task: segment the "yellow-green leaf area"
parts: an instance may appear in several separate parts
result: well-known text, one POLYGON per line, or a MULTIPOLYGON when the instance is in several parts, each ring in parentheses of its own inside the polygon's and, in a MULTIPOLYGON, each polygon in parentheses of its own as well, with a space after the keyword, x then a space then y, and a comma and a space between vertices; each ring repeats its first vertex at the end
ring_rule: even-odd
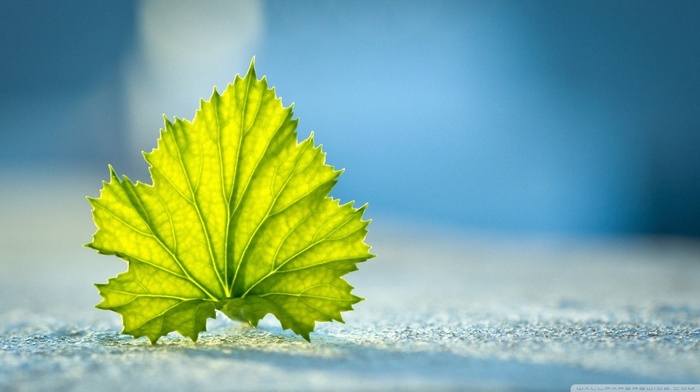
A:
POLYGON ((209 101, 202 101, 192 121, 166 118, 155 149, 143 155, 150 167, 152 184, 134 183, 125 176, 119 177, 110 165, 110 179, 104 182, 98 198, 89 198, 97 230, 88 246, 103 254, 119 256, 128 263, 127 271, 97 286, 103 301, 96 307, 117 312, 122 316, 125 334, 147 337, 152 342, 173 331, 195 340, 206 328, 206 319, 216 317, 216 310, 255 326, 267 314, 272 313, 282 325, 308 340, 318 321, 342 321, 341 313, 362 299, 352 294, 352 287, 341 277, 357 268, 358 263, 373 257, 365 240, 368 222, 362 218, 366 206, 355 208, 351 203, 343 204, 328 195, 342 173, 325 163, 325 153, 314 144, 313 135, 298 143, 292 108, 284 106, 264 77, 258 80, 252 61, 247 76, 238 76, 221 94, 215 89, 209 101))

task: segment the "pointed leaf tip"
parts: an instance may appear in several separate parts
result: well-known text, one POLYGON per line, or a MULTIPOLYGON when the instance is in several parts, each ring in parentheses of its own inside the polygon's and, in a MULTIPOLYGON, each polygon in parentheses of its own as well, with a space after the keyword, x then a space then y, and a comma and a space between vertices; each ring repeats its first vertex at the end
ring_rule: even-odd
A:
POLYGON ((250 63, 248 71, 246 75, 246 77, 252 76, 253 78, 257 79, 255 68, 255 56, 253 56, 250 63))

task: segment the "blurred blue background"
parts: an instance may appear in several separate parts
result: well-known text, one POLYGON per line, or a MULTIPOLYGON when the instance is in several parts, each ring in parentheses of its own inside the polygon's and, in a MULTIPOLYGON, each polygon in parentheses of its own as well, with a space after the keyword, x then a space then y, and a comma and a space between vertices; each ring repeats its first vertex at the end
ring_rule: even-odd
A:
POLYGON ((0 5, 0 171, 36 174, 82 175, 87 169, 106 178, 108 162, 133 179, 149 180, 140 152, 154 147, 163 116, 192 118, 200 98, 209 98, 213 85, 221 89, 255 57, 258 75, 266 75, 287 106, 294 101, 300 139, 314 131, 333 166, 347 168, 332 194, 343 201, 370 202, 369 218, 390 217, 484 231, 565 235, 656 234, 700 237, 700 27, 700 1, 293 1, 197 2, 155 1, 37 1, 1 0, 0 5))

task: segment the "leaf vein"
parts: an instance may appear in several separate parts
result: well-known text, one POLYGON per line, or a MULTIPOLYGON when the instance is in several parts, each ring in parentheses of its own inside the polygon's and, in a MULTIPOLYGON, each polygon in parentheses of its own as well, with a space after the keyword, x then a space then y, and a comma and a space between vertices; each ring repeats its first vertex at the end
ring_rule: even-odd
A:
POLYGON ((244 293, 241 297, 244 297, 250 293, 252 289, 264 281, 271 276, 278 272, 282 267, 288 263, 306 252, 315 246, 325 241, 325 239, 341 227, 343 226, 353 218, 353 216, 351 213, 350 217, 333 230, 328 233, 325 237, 310 244, 306 247, 295 254, 288 258, 272 271, 267 274, 251 285, 244 293))
MULTIPOLYGON (((227 288, 223 281, 215 262, 215 257, 213 252, 213 248, 208 230, 197 201, 197 197, 192 185, 182 157, 182 153, 174 135, 171 137, 173 137, 178 155, 178 162, 179 162, 188 186, 192 195, 193 205, 197 214, 206 241, 211 264, 214 272, 225 294, 228 293, 227 288)), ((213 295, 212 298, 216 298, 213 295)))
MULTIPOLYGON (((263 218, 258 224, 256 228, 248 239, 243 249, 239 260, 236 266, 230 288, 231 293, 232 292, 241 266, 251 243, 255 237, 259 229, 265 221, 269 218, 270 214, 269 213, 275 204, 277 199, 284 189, 284 187, 291 177, 291 174, 280 191, 273 200, 263 218)), ((281 130, 285 123, 283 120, 280 125, 273 133, 273 134, 267 142, 265 149, 263 153, 256 163, 250 177, 246 183, 241 196, 241 199, 237 204, 231 214, 235 214, 243 199, 247 196, 250 183, 261 162, 266 155, 270 144, 280 130, 281 130)))

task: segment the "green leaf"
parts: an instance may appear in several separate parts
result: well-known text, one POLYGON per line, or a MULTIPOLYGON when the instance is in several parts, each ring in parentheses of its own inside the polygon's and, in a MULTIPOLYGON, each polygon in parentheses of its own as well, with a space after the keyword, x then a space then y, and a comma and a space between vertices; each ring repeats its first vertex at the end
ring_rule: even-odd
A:
POLYGON ((308 340, 316 321, 342 321, 341 313, 362 299, 351 293, 352 287, 341 277, 357 268, 356 264, 373 257, 364 241, 369 221, 361 220, 366 205, 358 209, 327 196, 341 173, 325 163, 325 154, 314 144, 313 135, 298 144, 292 107, 285 108, 265 78, 257 79, 253 62, 244 78, 237 76, 221 95, 215 89, 210 101, 202 101, 193 121, 166 119, 156 149, 143 155, 149 164, 153 184, 133 183, 125 176, 120 179, 110 165, 110 182, 104 182, 99 198, 89 198, 97 230, 89 246, 103 254, 116 255, 128 262, 128 270, 105 283, 96 285, 103 300, 97 307, 122 314, 125 335, 146 336, 153 343, 169 332, 175 331, 194 340, 206 329, 206 319, 216 317, 216 310, 255 326, 267 313, 272 313, 285 329, 290 329, 308 340))

